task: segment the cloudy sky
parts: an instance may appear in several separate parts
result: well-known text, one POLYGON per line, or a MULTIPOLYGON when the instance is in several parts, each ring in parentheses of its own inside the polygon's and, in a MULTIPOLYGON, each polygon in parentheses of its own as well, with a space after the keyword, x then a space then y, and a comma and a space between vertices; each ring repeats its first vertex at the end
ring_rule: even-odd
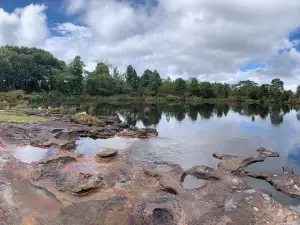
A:
POLYGON ((50 51, 59 58, 70 62, 77 54, 82 57, 88 69, 93 69, 95 60, 107 60, 124 71, 128 64, 132 64, 140 74, 146 69, 157 69, 163 77, 197 77, 202 80, 232 83, 242 80, 251 79, 259 83, 270 82, 272 78, 278 77, 284 80, 286 88, 294 89, 300 82, 300 0, 294 0, 184 0, 34 0, 0 0, 0 45, 19 45, 39 47, 50 51))

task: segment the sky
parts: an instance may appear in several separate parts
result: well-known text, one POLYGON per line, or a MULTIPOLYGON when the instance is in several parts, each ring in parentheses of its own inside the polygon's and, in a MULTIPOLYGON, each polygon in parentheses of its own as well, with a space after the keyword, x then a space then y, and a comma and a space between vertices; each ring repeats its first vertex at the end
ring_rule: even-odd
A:
POLYGON ((93 70, 96 60, 108 60, 114 66, 118 66, 122 73, 130 63, 141 75, 145 69, 158 70, 163 78, 170 77, 174 79, 180 77, 187 79, 191 77, 196 77, 201 81, 235 83, 241 80, 250 79, 258 83, 269 83, 274 78, 279 78, 283 80, 286 88, 295 90, 300 81, 300 0, 294 0, 195 0, 37 0, 33 1, 25 0, 0 0, 0 45, 16 45, 42 48, 51 52, 58 58, 69 62, 77 55, 81 56, 88 70, 93 70))

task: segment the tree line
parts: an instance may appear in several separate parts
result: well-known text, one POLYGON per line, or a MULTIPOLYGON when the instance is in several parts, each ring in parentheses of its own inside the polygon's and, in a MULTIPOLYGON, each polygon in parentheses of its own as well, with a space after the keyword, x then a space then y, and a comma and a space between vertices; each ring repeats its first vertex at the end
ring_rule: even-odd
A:
POLYGON ((121 73, 117 67, 112 68, 108 61, 98 61, 94 71, 84 71, 85 66, 80 56, 76 56, 72 62, 67 63, 56 58, 49 52, 40 49, 23 47, 9 46, 4 46, 0 48, 0 92, 6 92, 16 90, 23 90, 27 93, 53 92, 57 92, 67 96, 89 95, 90 96, 103 96, 126 95, 144 97, 149 96, 162 97, 167 96, 170 100, 179 98, 198 97, 206 99, 232 99, 240 101, 248 99, 265 101, 269 100, 280 101, 291 101, 300 97, 300 85, 295 93, 290 90, 285 90, 283 81, 277 78, 273 79, 270 84, 264 84, 260 85, 250 80, 241 81, 232 85, 224 83, 201 81, 194 77, 187 80, 180 78, 173 80, 169 78, 163 79, 157 70, 146 69, 142 74, 138 75, 132 65, 128 65, 125 73, 121 73))

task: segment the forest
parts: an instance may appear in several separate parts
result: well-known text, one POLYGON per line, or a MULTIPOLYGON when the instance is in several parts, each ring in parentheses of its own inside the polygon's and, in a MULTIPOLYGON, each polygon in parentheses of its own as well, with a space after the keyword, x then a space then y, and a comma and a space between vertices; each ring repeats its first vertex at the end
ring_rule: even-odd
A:
POLYGON ((4 46, 0 48, 0 92, 10 92, 16 90, 22 90, 27 94, 33 94, 46 93, 50 95, 58 95, 67 97, 86 96, 94 97, 125 96, 146 98, 153 97, 165 98, 169 101, 173 101, 191 98, 208 99, 213 99, 233 101, 246 101, 248 100, 266 102, 270 101, 279 102, 292 102, 297 103, 300 96, 300 85, 295 93, 293 91, 284 89, 284 82, 277 78, 272 79, 269 84, 258 84, 250 80, 241 81, 236 84, 217 83, 213 83, 206 81, 199 81, 195 76, 186 80, 179 78, 173 81, 169 78, 163 79, 160 73, 156 70, 146 69, 142 74, 138 74, 132 65, 128 65, 126 71, 122 72, 116 67, 112 67, 108 61, 98 61, 94 71, 85 71, 85 66, 80 56, 76 56, 72 62, 67 63, 56 58, 49 52, 41 49, 24 47, 8 46, 4 46))

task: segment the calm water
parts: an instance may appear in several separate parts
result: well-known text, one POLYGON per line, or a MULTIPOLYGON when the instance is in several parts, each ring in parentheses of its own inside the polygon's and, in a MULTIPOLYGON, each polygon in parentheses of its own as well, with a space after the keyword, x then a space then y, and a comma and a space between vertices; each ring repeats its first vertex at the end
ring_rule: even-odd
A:
MULTIPOLYGON (((292 167, 296 173, 300 173, 300 115, 297 110, 286 107, 264 107, 257 105, 238 105, 233 107, 226 105, 175 105, 171 106, 153 105, 131 105, 127 106, 99 105, 80 106, 88 112, 97 115, 110 115, 119 114, 122 120, 138 127, 155 127, 159 133, 159 138, 146 140, 114 138, 106 140, 100 140, 82 139, 78 141, 78 153, 94 154, 106 147, 117 148, 129 155, 138 162, 161 160, 177 163, 186 169, 196 165, 204 165, 216 167, 219 161, 212 157, 212 152, 236 155, 251 155, 256 156, 256 149, 263 147, 280 153, 282 157, 268 159, 263 163, 257 163, 248 168, 253 171, 270 172, 281 172, 281 166, 287 166, 292 167)), ((274 189, 264 181, 247 178, 246 180, 252 187, 265 189, 272 193, 279 202, 288 205, 300 205, 299 200, 290 198, 274 189)))

